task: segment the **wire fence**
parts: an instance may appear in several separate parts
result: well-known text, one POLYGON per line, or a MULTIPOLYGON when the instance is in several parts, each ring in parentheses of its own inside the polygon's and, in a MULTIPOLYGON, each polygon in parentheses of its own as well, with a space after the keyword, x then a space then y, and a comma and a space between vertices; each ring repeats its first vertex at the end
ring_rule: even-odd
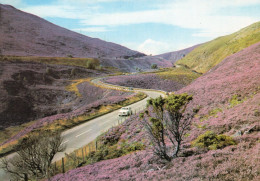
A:
MULTIPOLYGON (((84 165, 91 154, 99 149, 102 143, 96 139, 85 146, 76 150, 69 154, 66 154, 65 152, 65 157, 64 157, 60 160, 53 163, 53 166, 55 174, 61 173, 65 173, 67 171, 81 166, 84 165)), ((118 122, 113 123, 115 124, 107 130, 112 129, 112 131, 117 126, 121 125, 128 117, 119 117, 117 121, 118 122)), ((136 115, 141 111, 146 107, 141 107, 132 112, 136 115)), ((107 132, 105 131, 101 132, 103 133, 107 132)))

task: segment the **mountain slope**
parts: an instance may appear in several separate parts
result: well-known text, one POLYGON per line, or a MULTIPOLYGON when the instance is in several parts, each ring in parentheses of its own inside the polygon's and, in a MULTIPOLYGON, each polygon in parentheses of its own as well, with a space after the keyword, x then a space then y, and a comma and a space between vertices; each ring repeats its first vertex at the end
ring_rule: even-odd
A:
MULTIPOLYGON (((185 136, 183 148, 181 156, 166 163, 160 162, 157 157, 153 156, 149 148, 145 150, 136 152, 119 158, 102 161, 69 171, 64 174, 55 175, 51 180, 91 180, 131 180, 178 180, 176 181, 188 180, 259 180, 259 173, 260 165, 258 164, 259 150, 259 138, 260 134, 259 121, 260 112, 259 108, 260 92, 260 43, 257 43, 227 58, 209 72, 197 79, 191 84, 176 93, 188 92, 193 95, 192 107, 196 107, 200 106, 200 110, 193 121, 190 133, 185 136), (208 130, 214 131, 218 134, 234 135, 234 138, 237 144, 232 146, 228 146, 222 149, 210 150, 200 150, 190 147, 191 141, 208 130)), ((128 143, 137 142, 145 142, 145 137, 142 124, 137 114, 124 122, 126 123, 113 130, 128 130, 120 134, 120 140, 128 143)), ((114 134, 119 136, 120 131, 114 132, 114 134)))
POLYGON ((224 36, 203 44, 196 48, 181 60, 177 61, 177 64, 183 64, 198 72, 204 73, 206 72, 226 58, 226 57, 239 51, 251 45, 260 41, 260 22, 251 25, 247 27, 242 29, 239 31, 230 35, 224 36))
POLYGON ((43 19, 31 14, 26 13, 16 9, 12 6, 0 4, 0 50, 0 54, 5 55, 28 56, 38 56, 61 57, 71 55, 75 57, 113 57, 136 56, 143 56, 139 52, 133 51, 127 48, 117 44, 103 41, 96 38, 91 38, 71 31, 53 24, 43 19))
POLYGON ((155 57, 160 57, 164 59, 168 60, 172 63, 174 63, 180 59, 184 57, 194 49, 200 45, 196 45, 182 50, 171 52, 170 52, 154 56, 155 57))

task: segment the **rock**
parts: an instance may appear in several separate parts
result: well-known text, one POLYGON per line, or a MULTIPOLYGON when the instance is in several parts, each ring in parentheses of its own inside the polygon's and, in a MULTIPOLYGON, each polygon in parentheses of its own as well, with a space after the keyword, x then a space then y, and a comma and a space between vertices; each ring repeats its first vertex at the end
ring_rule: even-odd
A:
POLYGON ((242 136, 242 131, 240 130, 236 132, 233 136, 234 137, 242 136))
POLYGON ((260 131, 260 126, 259 125, 255 125, 250 128, 247 128, 249 129, 245 131, 244 134, 249 134, 256 131, 260 131))

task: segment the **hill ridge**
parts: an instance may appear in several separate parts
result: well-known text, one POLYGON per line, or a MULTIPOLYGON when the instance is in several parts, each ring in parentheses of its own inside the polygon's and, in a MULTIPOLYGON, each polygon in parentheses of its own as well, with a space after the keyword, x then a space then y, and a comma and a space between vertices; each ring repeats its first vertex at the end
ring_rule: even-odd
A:
POLYGON ((92 38, 79 33, 75 32, 54 24, 44 19, 32 14, 19 10, 12 6, 0 4, 0 14, 1 18, 0 23, 1 27, 0 32, 1 39, 0 44, 1 54, 6 55, 31 56, 41 56, 64 57, 68 55, 71 55, 75 57, 90 57, 94 58, 103 57, 113 57, 136 56, 143 56, 144 54, 129 49, 121 45, 114 43, 104 41, 98 38, 92 38), (18 36, 22 34, 24 36, 18 36))
POLYGON ((204 73, 206 72, 229 56, 260 41, 260 21, 255 23, 229 35, 223 36, 210 41, 203 44, 197 47, 188 54, 183 58, 177 61, 177 64, 181 64, 185 65, 194 70, 198 72, 204 73))

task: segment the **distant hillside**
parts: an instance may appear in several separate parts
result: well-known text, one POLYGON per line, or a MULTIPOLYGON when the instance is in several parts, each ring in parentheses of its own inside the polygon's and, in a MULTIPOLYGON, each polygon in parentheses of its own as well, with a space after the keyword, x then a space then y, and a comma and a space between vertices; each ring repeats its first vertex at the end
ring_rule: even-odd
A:
MULTIPOLYGON (((187 92, 193 95, 193 99, 189 108, 198 108, 199 111, 193 120, 191 128, 183 141, 184 143, 179 158, 175 158, 170 162, 163 164, 157 157, 153 155, 149 146, 144 150, 125 155, 118 158, 102 161, 77 168, 55 176, 51 180, 62 180, 66 181, 73 180, 83 180, 87 178, 91 180, 114 180, 114 178, 121 180, 146 180, 175 180, 179 181, 188 180, 246 180, 259 181, 259 163, 259 120, 260 112, 259 108, 260 92, 260 43, 257 43, 227 58, 209 72, 203 75, 188 86, 176 92, 181 93, 187 92), (217 134, 231 135, 236 142, 236 145, 228 146, 221 149, 213 148, 205 148, 201 149, 191 147, 191 142, 199 136, 206 133, 208 131, 213 131, 217 134)), ((122 146, 126 142, 130 145, 138 142, 150 144, 145 140, 149 137, 144 133, 143 123, 140 120, 139 115, 133 115, 121 125, 112 129, 103 135, 103 139, 115 134, 118 139, 117 147, 122 146)), ((208 143, 212 138, 208 137, 203 143, 208 143)))
POLYGON ((224 36, 203 44, 196 48, 181 60, 177 61, 177 64, 183 64, 198 72, 204 73, 206 72, 226 58, 226 57, 235 53, 251 45, 260 41, 260 22, 251 25, 245 28, 244 28, 237 32, 230 35, 224 36))
POLYGON ((53 24, 43 19, 16 9, 12 6, 0 4, 0 50, 0 54, 5 55, 28 56, 35 56, 64 57, 68 56, 79 57, 92 57, 96 58, 101 57, 128 57, 132 56, 137 57, 145 55, 129 49, 120 45, 114 43, 106 42, 96 38, 91 38, 71 31, 53 24))
POLYGON ((184 57, 194 49, 200 45, 196 45, 182 50, 171 52, 158 55, 154 56, 155 57, 160 57, 166 60, 168 60, 172 63, 174 63, 178 60, 184 57))

